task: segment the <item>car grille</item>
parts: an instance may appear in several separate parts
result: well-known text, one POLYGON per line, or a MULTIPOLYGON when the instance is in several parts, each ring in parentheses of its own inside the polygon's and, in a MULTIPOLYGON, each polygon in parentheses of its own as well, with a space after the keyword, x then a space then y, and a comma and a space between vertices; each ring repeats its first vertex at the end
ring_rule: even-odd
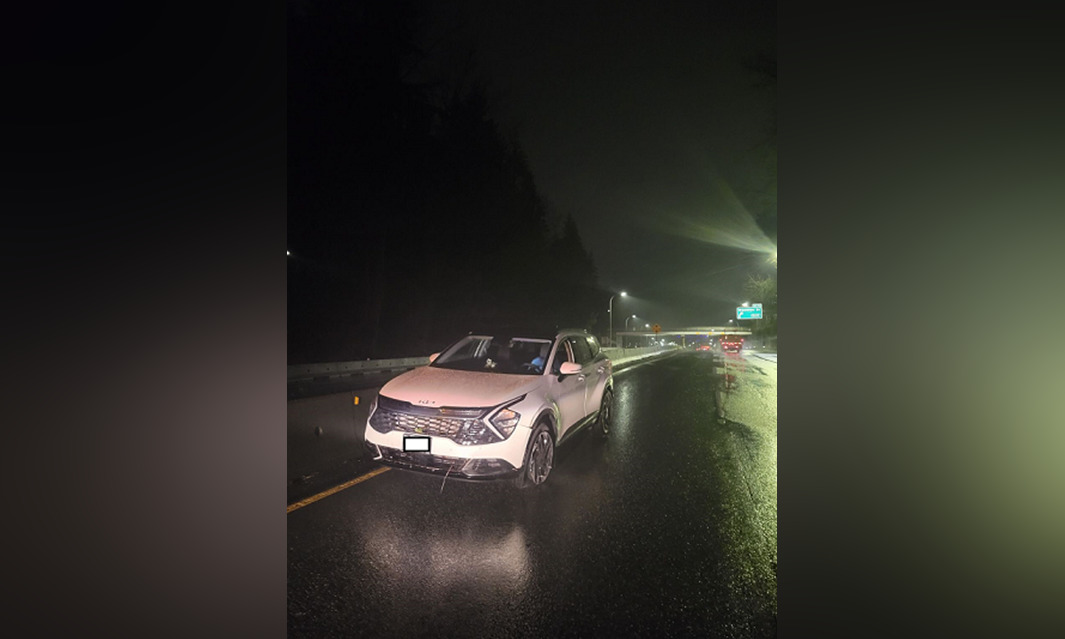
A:
POLYGON ((398 431, 447 438, 461 445, 485 444, 501 441, 484 422, 481 418, 487 410, 482 408, 467 409, 445 408, 432 408, 415 406, 380 396, 378 408, 370 418, 370 426, 380 433, 398 431))
POLYGON ((479 419, 473 418, 432 417, 378 409, 371 419, 371 425, 376 429, 383 432, 388 432, 394 430, 455 439, 462 431, 478 424, 484 425, 479 419))

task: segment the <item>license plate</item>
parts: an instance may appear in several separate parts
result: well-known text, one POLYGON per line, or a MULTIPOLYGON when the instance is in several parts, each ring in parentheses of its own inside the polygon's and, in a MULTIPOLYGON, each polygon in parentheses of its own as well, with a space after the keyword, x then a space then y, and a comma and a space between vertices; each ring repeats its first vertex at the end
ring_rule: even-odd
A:
POLYGON ((430 444, 431 438, 427 436, 404 436, 403 441, 403 450, 406 452, 430 452, 430 444))

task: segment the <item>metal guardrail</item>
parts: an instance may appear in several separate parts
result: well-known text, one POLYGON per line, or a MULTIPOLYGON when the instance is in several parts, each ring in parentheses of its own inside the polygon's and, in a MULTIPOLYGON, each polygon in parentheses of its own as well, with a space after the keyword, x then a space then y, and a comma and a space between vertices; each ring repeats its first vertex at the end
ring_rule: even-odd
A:
POLYGON ((408 369, 428 364, 428 356, 418 357, 378 360, 368 360, 328 363, 297 365, 288 366, 287 376, 289 381, 296 381, 346 376, 357 374, 408 369))

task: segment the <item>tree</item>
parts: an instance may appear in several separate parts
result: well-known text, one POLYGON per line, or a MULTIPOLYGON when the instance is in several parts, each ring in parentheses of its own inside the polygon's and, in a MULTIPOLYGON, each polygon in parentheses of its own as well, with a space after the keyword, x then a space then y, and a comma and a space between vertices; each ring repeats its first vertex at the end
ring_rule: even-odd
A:
POLYGON ((547 206, 537 189, 526 157, 516 140, 505 135, 491 115, 493 89, 472 48, 452 38, 462 27, 452 25, 438 38, 425 38, 421 0, 391 2, 374 0, 356 5, 307 2, 290 6, 290 42, 296 43, 289 61, 289 240, 315 260, 348 276, 325 278, 326 268, 299 268, 289 272, 289 362, 398 357, 428 353, 468 330, 518 324, 584 324, 596 284, 595 267, 571 218, 557 236, 548 231, 547 206))
POLYGON ((751 76, 751 86, 762 92, 770 108, 765 125, 764 134, 757 142, 738 154, 728 165, 730 169, 727 174, 734 186, 734 191, 770 241, 776 244, 777 238, 777 120, 776 98, 777 64, 775 49, 766 49, 744 62, 744 68, 751 76))

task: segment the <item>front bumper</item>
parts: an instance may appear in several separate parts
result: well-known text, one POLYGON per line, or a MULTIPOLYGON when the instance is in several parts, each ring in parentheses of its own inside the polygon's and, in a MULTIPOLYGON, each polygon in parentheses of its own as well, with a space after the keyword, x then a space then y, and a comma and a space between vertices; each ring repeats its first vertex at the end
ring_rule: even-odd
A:
POLYGON ((445 475, 450 478, 473 480, 487 480, 514 477, 521 471, 505 459, 460 457, 416 452, 406 452, 401 449, 383 446, 367 441, 365 445, 372 460, 393 467, 430 474, 445 475))

